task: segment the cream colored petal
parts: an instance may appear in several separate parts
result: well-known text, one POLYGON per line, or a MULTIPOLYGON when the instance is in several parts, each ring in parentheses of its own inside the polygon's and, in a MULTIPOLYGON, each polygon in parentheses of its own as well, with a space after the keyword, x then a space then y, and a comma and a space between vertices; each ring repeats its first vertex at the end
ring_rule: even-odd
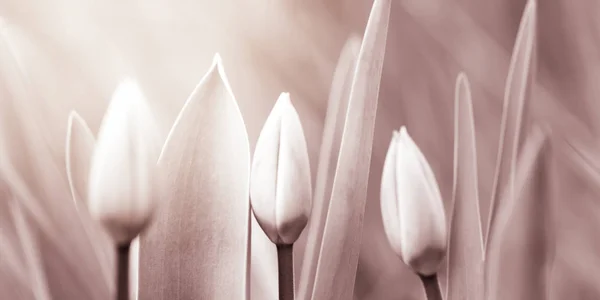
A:
POLYGON ((430 275, 436 272, 439 265, 445 254, 447 245, 447 234, 445 214, 444 209, 435 178, 429 165, 418 147, 403 127, 400 131, 398 141, 396 161, 396 181, 398 194, 400 223, 402 241, 401 252, 403 261, 410 266, 417 272, 424 275, 430 275))
POLYGON ((306 142, 300 119, 290 100, 289 94, 285 93, 279 97, 282 107, 281 129, 279 157, 279 165, 277 174, 276 215, 276 222, 279 236, 282 243, 287 244, 291 244, 296 241, 306 225, 310 215, 312 199, 311 174, 308 154, 306 142))
POLYGON ((276 218, 276 210, 278 174, 281 137, 282 109, 283 111, 281 97, 276 103, 264 124, 257 141, 252 161, 250 188, 250 197, 253 212, 259 224, 271 241, 275 243, 279 240, 276 218))
POLYGON ((135 83, 129 80, 125 80, 118 87, 108 108, 99 131, 97 144, 93 155, 90 173, 89 186, 89 209, 92 216, 101 222, 117 243, 129 242, 139 234, 149 221, 156 204, 156 198, 160 196, 159 182, 154 178, 158 176, 156 162, 158 147, 154 118, 141 92, 135 83))
POLYGON ((399 256, 401 252, 401 243, 398 200, 398 196, 396 180, 396 159, 397 151, 396 151, 398 135, 396 131, 394 131, 384 163, 382 174, 381 184, 380 201, 383 225, 385 233, 392 248, 399 256))
POLYGON ((258 222, 273 242, 280 244, 291 244, 295 242, 307 223, 311 207, 311 182, 309 161, 305 138, 298 114, 292 104, 288 93, 283 93, 277 101, 262 130, 258 140, 253 160, 251 183, 251 203, 258 222))

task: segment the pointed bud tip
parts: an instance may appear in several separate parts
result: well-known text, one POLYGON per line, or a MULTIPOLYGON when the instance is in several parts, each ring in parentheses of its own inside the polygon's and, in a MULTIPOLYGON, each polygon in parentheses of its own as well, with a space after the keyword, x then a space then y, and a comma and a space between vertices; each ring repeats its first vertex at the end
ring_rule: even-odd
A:
POLYGON ((402 138, 407 137, 409 137, 409 135, 407 131, 406 126, 402 126, 398 132, 398 136, 402 138))
POLYGON ((130 101, 142 99, 143 95, 139 86, 136 81, 129 77, 126 77, 119 83, 113 95, 113 99, 118 99, 118 101, 130 101))
POLYGON ((220 54, 221 53, 216 52, 213 57, 213 62, 212 64, 216 66, 222 64, 222 58, 220 54))
POLYGON ((362 42, 362 38, 359 35, 353 34, 347 40, 345 46, 344 44, 344 49, 349 49, 346 51, 350 51, 352 54, 352 56, 356 56, 359 53, 362 42))
POLYGON ((295 108, 291 100, 290 94, 288 92, 285 92, 281 93, 276 102, 275 106, 280 110, 279 112, 280 114, 284 114, 293 110, 295 113, 295 108))
POLYGON ((286 92, 282 92, 278 98, 277 101, 278 104, 281 103, 280 105, 291 105, 291 100, 290 93, 286 92))

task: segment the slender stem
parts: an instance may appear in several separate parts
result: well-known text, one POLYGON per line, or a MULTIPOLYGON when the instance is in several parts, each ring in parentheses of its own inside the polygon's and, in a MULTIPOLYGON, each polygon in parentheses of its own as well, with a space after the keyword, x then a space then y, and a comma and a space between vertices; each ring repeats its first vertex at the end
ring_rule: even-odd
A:
POLYGON ((293 245, 277 245, 278 264, 279 282, 279 300, 294 300, 294 276, 293 253, 293 245))
POLYGON ((117 245, 117 250, 117 300, 129 300, 129 261, 130 247, 131 243, 125 243, 127 244, 117 245))
POLYGON ((420 274, 420 278, 423 284, 426 294, 426 296, 427 300, 442 300, 442 298, 438 282, 438 279, 436 274, 428 276, 421 276, 420 274))

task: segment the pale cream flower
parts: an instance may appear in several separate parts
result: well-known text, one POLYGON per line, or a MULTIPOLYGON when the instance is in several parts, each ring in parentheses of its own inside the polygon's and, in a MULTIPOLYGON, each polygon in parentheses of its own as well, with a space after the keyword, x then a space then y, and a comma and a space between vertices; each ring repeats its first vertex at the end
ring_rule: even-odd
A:
POLYGON ((144 97, 136 84, 130 80, 126 80, 120 84, 115 93, 103 120, 98 136, 97 144, 91 162, 88 194, 89 208, 91 215, 102 223, 116 243, 127 243, 137 236, 150 220, 157 202, 157 198, 162 194, 162 182, 158 178, 157 161, 160 145, 157 136, 156 124, 144 97))
POLYGON ((381 189, 381 206, 383 223, 386 234, 392 247, 402 260, 416 272, 425 276, 435 274, 446 253, 447 245, 447 231, 445 211, 438 185, 432 170, 425 157, 409 135, 404 126, 399 131, 394 133, 384 164, 381 189))
POLYGON ((282 93, 266 121, 258 139, 253 159, 250 186, 251 204, 258 223, 274 244, 293 244, 297 239, 307 224, 311 209, 312 200, 311 177, 307 147, 301 123, 298 115, 290 100, 289 94, 282 93))

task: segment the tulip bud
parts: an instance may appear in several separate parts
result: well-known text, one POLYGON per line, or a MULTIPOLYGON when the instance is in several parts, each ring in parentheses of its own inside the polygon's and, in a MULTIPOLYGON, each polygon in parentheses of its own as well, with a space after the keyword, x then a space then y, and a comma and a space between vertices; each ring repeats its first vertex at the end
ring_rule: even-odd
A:
POLYGON ((290 101, 289 94, 283 92, 266 121, 258 139, 253 159, 250 188, 251 204, 258 223, 273 243, 278 244, 293 244, 297 239, 308 222, 311 206, 311 177, 307 148, 302 127, 297 113, 290 101))
POLYGON ((383 225, 390 244, 399 257, 417 273, 424 276, 434 275, 446 253, 447 245, 447 233, 445 212, 439 189, 435 177, 431 168, 421 151, 408 134, 404 126, 400 131, 394 133, 384 164, 381 188, 381 205, 383 225))
POLYGON ((119 85, 108 108, 99 130, 97 142, 92 158, 88 190, 88 197, 90 214, 102 224, 117 244, 128 243, 137 236, 149 221, 153 213, 157 198, 162 194, 161 183, 158 179, 157 160, 160 146, 158 142, 156 124, 151 112, 140 90, 134 82, 127 80, 119 85))

